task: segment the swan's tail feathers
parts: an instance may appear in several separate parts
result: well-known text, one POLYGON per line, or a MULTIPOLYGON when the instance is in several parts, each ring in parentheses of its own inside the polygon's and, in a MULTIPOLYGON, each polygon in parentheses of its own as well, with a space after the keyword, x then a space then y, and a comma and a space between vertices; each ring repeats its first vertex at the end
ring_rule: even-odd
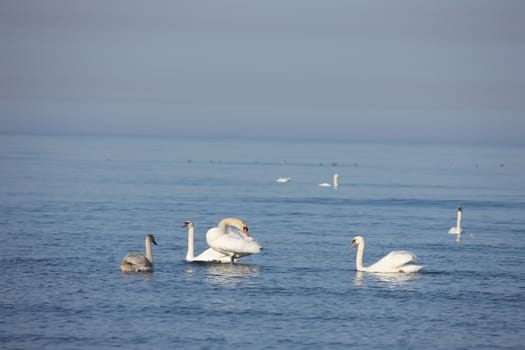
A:
POLYGON ((451 227, 448 232, 450 234, 458 234, 458 230, 457 227, 451 227))
POLYGON ((464 232, 463 230, 459 231, 457 227, 451 227, 449 231, 447 232, 450 234, 463 234, 464 232))

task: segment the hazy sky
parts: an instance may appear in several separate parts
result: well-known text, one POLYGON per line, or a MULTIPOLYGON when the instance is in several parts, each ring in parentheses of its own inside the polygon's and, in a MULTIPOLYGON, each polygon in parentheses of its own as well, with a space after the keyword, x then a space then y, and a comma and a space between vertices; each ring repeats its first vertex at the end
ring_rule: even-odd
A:
POLYGON ((210 136, 272 138, 330 138, 353 141, 393 141, 472 142, 525 144, 525 1, 493 0, 380 1, 308 0, 147 1, 1 0, 0 5, 0 132, 138 134, 172 136, 210 136))

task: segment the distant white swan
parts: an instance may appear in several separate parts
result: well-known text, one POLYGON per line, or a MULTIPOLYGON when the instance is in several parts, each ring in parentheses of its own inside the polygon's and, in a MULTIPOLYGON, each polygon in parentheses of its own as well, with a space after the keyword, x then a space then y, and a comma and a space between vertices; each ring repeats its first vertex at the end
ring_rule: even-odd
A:
POLYGON ((206 262, 227 263, 231 263, 231 257, 221 253, 211 248, 209 248, 199 255, 195 257, 194 254, 194 226, 192 221, 184 221, 183 227, 188 227, 188 246, 187 250, 186 261, 191 262, 206 262))
POLYGON ((236 259, 253 254, 259 253, 262 249, 260 245, 256 240, 249 236, 249 231, 247 225, 241 220, 233 218, 225 218, 215 227, 208 230, 206 234, 206 241, 210 247, 219 252, 230 257, 232 264, 235 258, 236 259), (228 230, 228 227, 234 227, 241 231, 233 230, 228 230))
POLYGON ((286 183, 291 181, 292 179, 289 177, 281 177, 277 178, 276 182, 281 183, 286 183))
POLYGON ((332 184, 325 182, 319 184, 320 187, 331 187, 338 188, 339 184, 339 174, 337 173, 336 172, 333 176, 333 184, 332 184))
POLYGON ((457 222, 455 227, 451 227, 448 233, 451 234, 458 234, 460 235, 464 233, 464 232, 461 227, 462 217, 462 208, 461 206, 457 208, 457 222))
POLYGON ((122 261, 120 265, 120 270, 123 272, 153 272, 153 258, 152 254, 151 243, 157 245, 154 237, 152 234, 148 234, 145 239, 145 243, 146 257, 142 254, 138 253, 130 253, 125 256, 122 261))
POLYGON ((375 263, 367 267, 363 267, 363 257, 365 245, 365 239, 361 236, 355 236, 352 241, 352 247, 358 246, 356 258, 356 271, 384 273, 412 273, 417 272, 425 266, 411 264, 417 258, 412 252, 404 251, 393 251, 375 263))

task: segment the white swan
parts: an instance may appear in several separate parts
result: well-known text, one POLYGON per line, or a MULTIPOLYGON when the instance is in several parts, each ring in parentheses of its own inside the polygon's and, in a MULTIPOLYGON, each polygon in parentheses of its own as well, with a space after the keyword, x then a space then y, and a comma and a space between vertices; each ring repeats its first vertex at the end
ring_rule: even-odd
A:
POLYGON ((286 183, 291 181, 292 179, 289 177, 281 177, 277 178, 276 182, 281 183, 286 183))
POLYGON ((202 253, 195 257, 194 254, 194 226, 192 221, 185 221, 182 227, 188 227, 188 246, 186 258, 186 261, 191 262, 204 262, 227 263, 231 263, 231 257, 221 253, 211 248, 209 248, 202 253))
POLYGON ((331 187, 338 188, 339 184, 339 174, 337 173, 336 172, 333 176, 333 184, 327 183, 328 182, 320 183, 319 186, 322 187, 331 187))
POLYGON ((358 246, 356 258, 356 271, 386 273, 410 273, 417 272, 425 266, 410 264, 417 258, 412 252, 404 251, 393 251, 375 263, 367 267, 363 267, 363 257, 365 245, 365 239, 361 236, 355 236, 352 241, 352 247, 358 246))
POLYGON ((154 237, 152 234, 148 234, 145 239, 145 243, 146 257, 142 254, 138 253, 130 253, 125 256, 122 261, 120 265, 120 270, 123 272, 153 272, 153 259, 151 247, 151 243, 157 245, 154 237))
POLYGON ((215 227, 208 230, 206 234, 206 241, 211 248, 230 257, 232 264, 235 258, 236 259, 253 254, 259 253, 262 249, 259 243, 251 237, 249 235, 249 231, 247 225, 241 220, 233 218, 225 218, 215 227), (242 232, 235 230, 229 230, 228 227, 233 227, 238 229, 242 232))
POLYGON ((455 234, 460 235, 464 233, 464 232, 461 227, 462 215, 462 208, 460 205, 457 210, 457 223, 455 227, 451 227, 448 233, 451 234, 455 234))

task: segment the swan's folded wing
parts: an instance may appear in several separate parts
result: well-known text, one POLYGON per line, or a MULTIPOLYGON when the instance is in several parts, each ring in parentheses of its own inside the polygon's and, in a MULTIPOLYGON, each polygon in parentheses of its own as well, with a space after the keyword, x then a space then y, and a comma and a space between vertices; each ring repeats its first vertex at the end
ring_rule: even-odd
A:
POLYGON ((122 262, 127 264, 145 266, 147 267, 152 265, 152 263, 143 255, 139 253, 132 253, 125 256, 122 262))
POLYGON ((235 233, 228 233, 217 239, 212 243, 211 247, 219 251, 224 251, 233 253, 238 254, 250 254, 259 253, 261 250, 261 246, 257 242, 257 241, 250 237, 243 237, 244 235, 239 235, 235 233))
POLYGON ((378 261, 369 268, 373 268, 374 270, 383 271, 393 271, 397 268, 412 262, 416 259, 416 255, 414 253, 407 251, 393 251, 378 261))
POLYGON ((454 227, 450 228, 450 229, 448 233, 451 234, 463 234, 464 232, 463 230, 459 231, 457 227, 454 227))

